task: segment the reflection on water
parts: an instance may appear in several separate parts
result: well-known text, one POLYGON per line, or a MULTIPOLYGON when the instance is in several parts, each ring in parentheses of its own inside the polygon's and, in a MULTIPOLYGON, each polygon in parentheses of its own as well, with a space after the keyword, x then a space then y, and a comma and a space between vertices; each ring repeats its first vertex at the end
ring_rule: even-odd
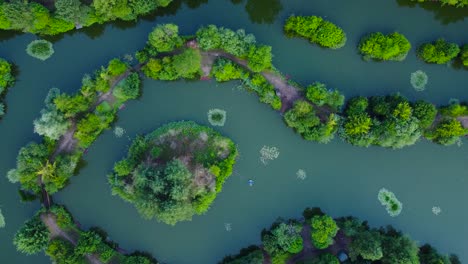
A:
POLYGON ((416 2, 409 0, 397 0, 399 6, 406 7, 414 8, 415 7, 419 7, 432 12, 435 14, 434 19, 439 20, 442 24, 446 25, 451 23, 455 23, 455 22, 464 20, 465 17, 468 17, 468 8, 458 8, 451 6, 441 6, 440 2, 434 1, 436 2, 426 2, 422 3, 416 2))
MULTIPOLYGON (((247 0, 246 4, 245 9, 249 16, 250 21, 254 23, 261 24, 272 24, 275 20, 280 11, 284 8, 279 0, 247 0)), ((243 0, 230 0, 234 4, 239 4, 243 2, 243 0)))

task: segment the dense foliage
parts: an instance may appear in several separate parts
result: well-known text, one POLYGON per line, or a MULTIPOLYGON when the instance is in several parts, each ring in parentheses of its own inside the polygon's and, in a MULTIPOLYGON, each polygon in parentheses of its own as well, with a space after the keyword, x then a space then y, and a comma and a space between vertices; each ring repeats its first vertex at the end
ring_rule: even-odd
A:
POLYGON ((37 214, 31 219, 25 222, 23 226, 18 230, 14 237, 13 243, 16 247, 18 251, 29 255, 37 253, 41 251, 46 247, 49 240, 50 233, 46 226, 41 220, 37 214))
POLYGON ((182 53, 172 56, 168 56, 161 58, 163 59, 153 58, 149 59, 149 60, 143 68, 145 75, 151 78, 158 80, 164 80, 171 81, 176 80, 181 78, 188 79, 194 79, 200 76, 201 68, 201 56, 199 51, 194 49, 185 49, 182 53))
MULTIPOLYGON (((421 263, 428 264, 457 264, 461 263, 456 255, 445 256, 438 253, 436 249, 427 244, 419 248, 416 242, 407 236, 389 226, 385 228, 370 228, 366 221, 362 221, 354 217, 339 218, 335 220, 325 214, 318 208, 307 208, 302 215, 306 218, 302 221, 290 220, 286 221, 279 219, 267 230, 263 230, 261 236, 265 258, 276 264, 294 263, 307 264, 340 264, 335 252, 346 252, 350 259, 344 263, 417 264, 421 263), (303 226, 311 224, 312 245, 305 245, 306 241, 302 239, 301 232, 303 226), (328 248, 333 242, 335 235, 339 236, 339 242, 328 248), (326 249, 318 252, 317 249, 326 249)), ((259 247, 250 246, 241 250, 240 254, 233 256, 228 256, 219 264, 260 264, 263 260, 262 252, 259 247)))
POLYGON ((43 61, 46 60, 51 57, 54 53, 53 45, 51 42, 44 40, 35 40, 28 44, 28 45, 26 49, 27 54, 33 57, 43 61))
POLYGON ((345 113, 346 117, 341 131, 341 135, 345 140, 354 145, 361 146, 377 145, 385 147, 398 148, 414 144, 422 135, 424 130, 428 125, 432 124, 435 118, 435 108, 431 104, 420 101, 413 105, 408 102, 407 99, 399 95, 393 95, 391 96, 379 96, 367 98, 363 97, 352 98, 348 103, 345 113))
MULTIPOLYGON (((468 0, 439 0, 436 2, 440 2, 442 6, 448 5, 450 6, 463 7, 468 6, 468 0)), ((425 2, 434 2, 431 0, 412 0, 410 1, 425 2)))
POLYGON ((87 1, 88 5, 79 0, 59 0, 53 1, 54 5, 49 9, 38 2, 34 1, 13 0, 0 2, 0 29, 9 30, 14 30, 31 33, 45 35, 54 35, 97 23, 102 23, 118 19, 127 20, 135 20, 138 16, 147 14, 159 7, 164 7, 173 1, 171 0, 99 0, 87 1))
POLYGON ((325 20, 321 17, 315 16, 298 16, 292 15, 287 19, 285 23, 284 28, 285 33, 289 36, 299 36, 308 39, 312 43, 316 43, 321 46, 328 48, 337 49, 343 47, 346 43, 347 38, 345 32, 339 27, 329 21, 325 20))
POLYGON ((375 32, 377 33, 372 33, 362 38, 358 47, 360 52, 365 58, 368 58, 387 61, 385 60, 401 61, 405 59, 411 47, 410 43, 405 36, 397 32, 386 35, 379 32, 375 32))
POLYGON ((423 44, 419 47, 417 52, 419 57, 424 61, 428 63, 445 64, 457 57, 460 52, 460 47, 455 43, 450 43, 441 38, 432 43, 427 43, 423 44))
POLYGON ((147 219, 155 218, 160 221, 173 225, 179 221, 190 220, 194 214, 201 214, 207 211, 210 205, 221 190, 224 182, 231 174, 237 153, 234 143, 208 127, 200 126, 192 122, 177 122, 163 126, 145 137, 137 137, 130 147, 128 157, 115 164, 114 173, 108 176, 114 194, 135 205, 140 214, 147 219))
POLYGON ((5 111, 5 106, 1 99, 4 97, 9 87, 13 86, 15 79, 12 72, 12 65, 7 61, 1 58, 0 59, 0 118, 4 115, 5 111))
POLYGON ((329 216, 325 215, 319 216, 321 215, 315 215, 311 220, 311 230, 312 242, 315 247, 319 249, 324 249, 328 247, 334 243, 333 239, 336 235, 339 229, 335 221, 329 216))
POLYGON ((461 58, 462 64, 466 67, 468 67, 468 44, 465 44, 461 49, 460 56, 460 60, 461 58))

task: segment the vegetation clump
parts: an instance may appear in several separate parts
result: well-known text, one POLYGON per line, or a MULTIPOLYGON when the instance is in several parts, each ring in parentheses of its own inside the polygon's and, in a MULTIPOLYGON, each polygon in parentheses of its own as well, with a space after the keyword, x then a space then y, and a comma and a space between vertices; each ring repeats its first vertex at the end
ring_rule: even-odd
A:
POLYGON ((6 92, 9 87, 13 86, 15 79, 12 72, 12 65, 7 61, 1 58, 0 59, 0 119, 5 113, 5 106, 4 104, 1 100, 5 95, 6 92))
POLYGON ((403 206, 401 202, 397 199, 393 192, 391 192, 384 188, 383 188, 379 191, 378 196, 378 200, 380 201, 382 205, 386 207, 386 209, 390 216, 394 217, 399 215, 401 213, 403 206))
POLYGON ((341 28, 330 22, 318 16, 299 16, 291 15, 286 21, 284 26, 284 30, 287 36, 297 36, 302 37, 308 39, 311 43, 315 43, 323 47, 334 49, 342 48, 346 43, 347 40, 345 32, 341 28))
POLYGON ((386 35, 377 31, 376 33, 372 33, 362 38, 358 48, 360 52, 365 58, 369 58, 373 59, 386 61, 388 60, 397 61, 401 61, 405 59, 408 53, 411 48, 411 44, 405 36, 397 32, 386 35))
POLYGON ((163 126, 145 137, 137 137, 132 144, 127 157, 115 164, 113 174, 109 175, 109 182, 112 189, 112 193, 133 204, 141 215, 147 219, 155 218, 162 222, 173 225, 180 221, 190 220, 194 214, 202 214, 206 212, 216 196, 221 190, 224 182, 231 175, 237 154, 236 147, 232 141, 209 128, 198 125, 193 122, 176 122, 163 126))
POLYGON ((446 41, 442 38, 441 38, 432 43, 426 43, 421 45, 418 49, 417 53, 420 58, 427 63, 445 64, 457 57, 460 52, 460 47, 455 43, 451 43, 446 41))
POLYGON ((119 19, 127 21, 135 20, 139 16, 148 14, 160 7, 165 7, 173 1, 171 0, 157 0, 153 1, 137 0, 128 1, 116 0, 96 0, 83 2, 79 0, 59 0, 53 1, 51 5, 46 6, 36 1, 13 0, 0 2, 0 29, 5 30, 12 30, 43 35, 55 35, 83 27, 87 27, 97 23, 102 24, 102 23, 119 19))
POLYGON ((221 109, 210 109, 208 112, 208 119, 209 123, 213 126, 224 126, 224 125, 226 121, 226 111, 221 109))
MULTIPOLYGON (((468 6, 468 1, 466 0, 440 0, 436 2, 440 2, 441 6, 450 5, 448 6, 463 7, 468 6)), ((410 1, 425 2, 434 2, 431 0, 412 0, 410 1)))
POLYGON ((427 244, 420 247, 411 238, 390 226, 377 228, 371 228, 367 222, 351 216, 334 219, 324 213, 318 208, 306 208, 303 215, 305 219, 300 221, 278 219, 268 230, 264 229, 261 235, 262 245, 258 246, 250 246, 241 250, 237 256, 227 256, 220 264, 261 264, 264 258, 269 259, 275 264, 295 263, 308 264, 339 264, 337 253, 342 252, 347 252, 350 259, 344 263, 372 263, 376 262, 385 264, 404 263, 412 264, 423 263, 433 263, 456 264, 461 263, 456 255, 447 256, 439 254, 436 249, 427 244), (312 245, 306 245, 309 241, 303 240, 304 231, 307 225, 311 225, 312 245), (340 242, 336 244, 333 239, 335 235, 340 242), (265 255, 262 257, 262 246, 265 255), (321 254, 316 254, 319 249, 321 254))
POLYGON ((35 40, 28 44, 28 45, 26 49, 27 54, 31 56, 40 60, 44 61, 50 58, 54 53, 53 45, 51 42, 44 40, 35 40))
POLYGON ((353 98, 349 101, 345 111, 345 117, 343 125, 340 130, 340 134, 345 140, 354 145, 366 147, 372 145, 377 145, 385 147, 398 148, 411 145, 417 142, 422 135, 426 128, 434 122, 437 111, 433 105, 427 102, 419 101, 414 104, 410 104, 407 99, 398 94, 389 96, 377 96, 368 98, 362 97, 353 98))
POLYGON ((428 82, 428 78, 427 74, 423 71, 422 70, 418 70, 412 73, 411 72, 411 76, 410 80, 411 84, 416 91, 424 91, 426 86, 428 82))
POLYGON ((465 44, 461 49, 460 53, 460 57, 462 64, 466 67, 468 67, 468 44, 465 44))
POLYGON ((263 230, 262 235, 262 241, 263 247, 267 253, 271 256, 273 263, 282 263, 278 262, 302 251, 303 247, 303 240, 301 236, 302 225, 300 222, 293 220, 285 221, 280 219, 271 226, 269 230, 263 230))

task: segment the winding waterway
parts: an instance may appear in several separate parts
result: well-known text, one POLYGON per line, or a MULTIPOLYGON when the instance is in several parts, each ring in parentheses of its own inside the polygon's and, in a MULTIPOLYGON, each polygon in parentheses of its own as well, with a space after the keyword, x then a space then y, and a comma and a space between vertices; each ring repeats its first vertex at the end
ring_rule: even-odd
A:
MULTIPOLYGON (((116 125, 123 127, 129 137, 152 131, 166 122, 185 119, 207 124, 206 112, 211 108, 224 108, 228 114, 226 125, 218 130, 235 141, 240 151, 240 157, 234 173, 206 215, 194 217, 193 221, 180 223, 173 227, 153 221, 143 220, 131 205, 111 195, 106 178, 114 163, 124 155, 130 142, 126 137, 117 139, 110 130, 105 132, 92 146, 84 157, 87 163, 67 188, 54 196, 56 202, 65 204, 83 227, 100 226, 122 247, 130 251, 138 249, 150 252, 161 261, 172 263, 215 263, 227 254, 236 252, 242 247, 259 242, 260 232, 278 217, 299 217, 304 207, 317 206, 334 216, 354 215, 367 220, 373 226, 392 224, 422 243, 429 242, 445 253, 452 252, 459 254, 463 262, 468 261, 468 227, 468 207, 468 146, 443 147, 423 141, 414 146, 397 151, 374 147, 368 149, 355 147, 337 140, 327 145, 306 142, 284 125, 280 115, 258 101, 256 96, 237 89, 237 83, 217 84, 213 82, 163 82, 144 80, 143 96, 137 101, 130 102, 120 114, 116 125), (393 191, 404 205, 402 215, 391 218, 377 200, 378 190, 383 187, 393 191), (259 161, 259 150, 265 145, 279 147, 280 157, 265 166, 259 161), (307 176, 303 181, 295 175, 298 169, 306 170, 307 176), (436 216, 432 213, 432 206, 439 206, 443 212, 436 216), (256 183, 251 187, 246 182, 252 178, 256 183)), ((257 36, 257 41, 273 46, 275 66, 293 79, 305 84, 320 80, 348 95, 382 95, 398 91, 411 99, 424 99, 443 105, 451 98, 467 99, 468 71, 447 66, 425 64, 416 58, 414 48, 404 62, 365 62, 357 55, 356 46, 361 36, 370 31, 398 31, 406 35, 414 46, 441 36, 458 43, 468 43, 468 22, 461 19, 436 18, 433 12, 417 7, 399 6, 397 1, 357 0, 353 1, 303 0, 281 1, 282 10, 273 17, 278 1, 250 0, 246 13, 246 2, 235 5, 227 0, 212 0, 193 10, 184 5, 173 14, 149 18, 132 25, 113 24, 67 35, 54 42, 55 55, 46 62, 35 60, 23 52, 27 44, 36 37, 32 35, 10 36, 0 43, 0 56, 14 62, 19 68, 18 80, 7 96, 8 113, 0 122, 0 172, 3 176, 14 164, 19 148, 37 137, 33 132, 32 122, 38 115, 49 87, 57 87, 66 92, 77 91, 83 74, 93 71, 113 57, 132 53, 144 45, 148 33, 156 23, 172 22, 179 25, 182 34, 192 34, 199 26, 213 23, 234 29, 243 28, 257 36), (348 44, 340 50, 325 50, 299 39, 288 39, 282 35, 282 23, 291 13, 324 16, 344 29, 348 37, 348 44), (420 68, 429 75, 429 83, 425 92, 415 92, 409 82, 410 73, 420 68)), ((27 256, 17 253, 11 242, 14 232, 39 207, 38 203, 20 204, 16 187, 0 176, 0 205, 7 222, 6 228, 0 230, 0 263, 50 263, 44 255, 27 256)))

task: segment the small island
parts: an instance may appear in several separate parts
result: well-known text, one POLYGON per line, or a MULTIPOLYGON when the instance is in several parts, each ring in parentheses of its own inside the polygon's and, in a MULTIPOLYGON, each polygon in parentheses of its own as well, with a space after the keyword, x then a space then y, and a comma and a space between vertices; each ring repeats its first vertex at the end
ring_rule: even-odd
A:
POLYGON ((194 214, 202 214, 206 212, 222 188, 224 182, 231 175, 237 155, 237 149, 233 142, 212 129, 189 121, 184 121, 167 124, 144 137, 140 136, 135 139, 130 147, 128 157, 115 164, 114 171, 108 178, 112 189, 112 193, 135 205, 139 213, 146 219, 155 218, 159 221, 173 225, 180 221, 191 220, 194 214))

